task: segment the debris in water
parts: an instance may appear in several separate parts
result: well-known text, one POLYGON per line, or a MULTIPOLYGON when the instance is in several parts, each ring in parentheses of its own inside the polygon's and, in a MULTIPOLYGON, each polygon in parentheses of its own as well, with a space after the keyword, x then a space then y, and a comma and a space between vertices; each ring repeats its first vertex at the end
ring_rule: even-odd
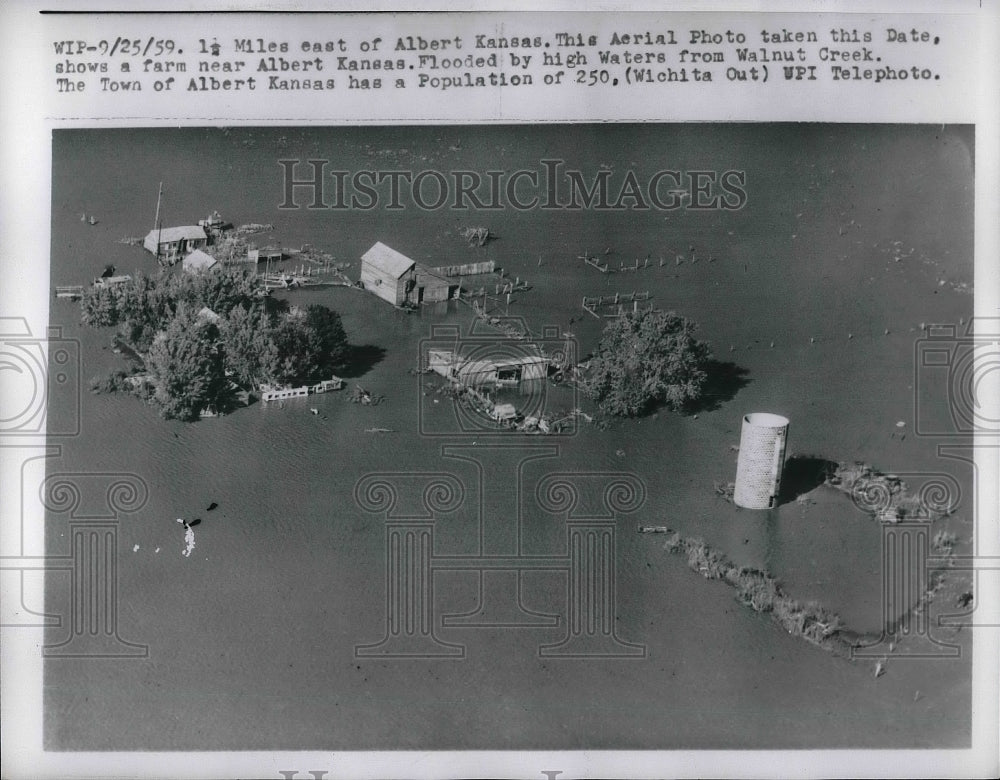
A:
POLYGON ((155 548, 154 553, 159 553, 161 548, 160 547, 156 547, 158 548, 155 548))
POLYGON ((140 545, 139 544, 135 544, 133 547, 133 552, 135 552, 139 551, 140 547, 140 545))
POLYGON ((621 458, 625 457, 626 452, 622 449, 618 449, 615 453, 617 457, 621 458))
POLYGON ((195 542, 193 529, 189 525, 185 524, 186 529, 185 534, 185 548, 182 553, 185 557, 189 557, 195 546, 195 542))
POLYGON ((905 421, 900 420, 902 421, 897 421, 896 426, 898 428, 902 428, 906 425, 905 421))

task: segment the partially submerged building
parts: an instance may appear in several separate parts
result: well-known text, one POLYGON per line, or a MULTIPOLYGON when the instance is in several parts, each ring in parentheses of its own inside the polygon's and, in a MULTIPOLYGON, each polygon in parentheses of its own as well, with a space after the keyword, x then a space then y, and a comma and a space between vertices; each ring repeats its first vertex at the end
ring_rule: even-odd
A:
POLYGON ((467 359, 450 350, 432 349, 428 351, 428 367, 436 373, 470 387, 494 386, 499 387, 515 387, 526 381, 545 379, 547 375, 550 359, 541 354, 540 350, 526 350, 524 354, 511 356, 507 355, 475 359, 467 359))
POLYGON ((365 289, 396 306, 413 305, 424 303, 446 301, 458 296, 459 283, 425 266, 421 265, 381 242, 377 242, 363 255, 360 280, 365 289))
POLYGON ((155 255, 162 261, 172 264, 192 250, 207 246, 209 240, 204 228, 198 225, 182 226, 152 229, 146 236, 143 243, 144 248, 155 255))
POLYGON ((360 280, 365 289, 396 306, 403 306, 416 284, 415 261, 378 241, 363 255, 360 280))

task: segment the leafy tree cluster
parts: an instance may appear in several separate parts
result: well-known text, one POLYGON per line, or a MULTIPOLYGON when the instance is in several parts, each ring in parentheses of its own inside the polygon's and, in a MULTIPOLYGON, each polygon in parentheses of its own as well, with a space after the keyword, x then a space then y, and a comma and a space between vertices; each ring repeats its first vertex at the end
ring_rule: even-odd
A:
POLYGON ((257 282, 252 272, 223 270, 199 274, 171 274, 165 271, 156 276, 137 275, 131 283, 89 290, 81 302, 82 321, 96 327, 117 326, 119 338, 141 356, 155 388, 153 398, 166 418, 195 419, 203 409, 225 408, 233 390, 233 384, 255 390, 263 384, 285 385, 327 378, 343 363, 349 347, 339 314, 325 307, 314 305, 301 309, 259 296, 257 282))
POLYGON ((616 319, 606 326, 597 352, 583 381, 583 390, 596 401, 604 412, 618 416, 639 416, 657 403, 675 411, 679 411, 700 398, 707 379, 706 366, 711 355, 709 347, 695 338, 696 324, 673 312, 650 310, 630 313, 616 319))

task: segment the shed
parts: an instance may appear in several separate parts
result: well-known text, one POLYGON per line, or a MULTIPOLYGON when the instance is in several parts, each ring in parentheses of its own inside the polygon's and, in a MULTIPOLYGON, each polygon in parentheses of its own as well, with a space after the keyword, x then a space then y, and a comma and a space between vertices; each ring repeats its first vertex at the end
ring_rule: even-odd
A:
POLYGON ((186 256, 183 261, 183 268, 185 272, 192 273, 207 271, 214 267, 218 262, 215 258, 200 250, 196 249, 186 256))
POLYGON ((416 283, 415 274, 416 262, 379 241, 362 256, 362 264, 360 280, 365 288, 396 306, 400 306, 407 302, 416 283))
POLYGON ((417 263, 415 275, 416 282, 413 302, 418 303, 447 301, 457 297, 459 288, 458 282, 429 267, 417 263))
POLYGON ((197 225, 159 228, 150 231, 145 238, 143 245, 146 250, 171 262, 175 262, 177 258, 194 249, 206 246, 208 242, 208 237, 203 227, 197 225))

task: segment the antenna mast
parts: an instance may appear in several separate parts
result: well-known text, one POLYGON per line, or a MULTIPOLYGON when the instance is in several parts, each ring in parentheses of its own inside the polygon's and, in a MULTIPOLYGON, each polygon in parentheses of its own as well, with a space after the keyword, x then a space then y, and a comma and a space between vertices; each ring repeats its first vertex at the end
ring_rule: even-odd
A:
POLYGON ((162 195, 162 180, 159 185, 159 190, 155 216, 154 221, 154 228, 157 232, 157 240, 155 256, 158 261, 159 259, 160 241, 162 233, 159 217, 162 195))

